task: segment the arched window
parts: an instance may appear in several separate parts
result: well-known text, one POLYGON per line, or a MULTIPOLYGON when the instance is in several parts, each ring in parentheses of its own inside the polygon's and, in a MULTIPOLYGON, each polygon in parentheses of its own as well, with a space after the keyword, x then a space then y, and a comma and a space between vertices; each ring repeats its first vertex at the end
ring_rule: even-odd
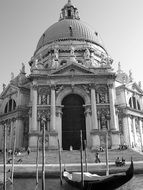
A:
POLYGON ((4 110, 4 113, 7 113, 15 110, 16 108, 16 104, 15 100, 11 99, 7 102, 7 103, 4 110))
POLYGON ((129 106, 134 109, 141 110, 139 102, 136 97, 130 97, 129 102, 129 106))

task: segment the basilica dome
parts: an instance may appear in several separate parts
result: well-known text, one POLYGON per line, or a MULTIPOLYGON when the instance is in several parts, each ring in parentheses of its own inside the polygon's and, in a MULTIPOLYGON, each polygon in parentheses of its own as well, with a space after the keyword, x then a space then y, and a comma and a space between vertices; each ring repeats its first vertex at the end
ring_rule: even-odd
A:
POLYGON ((77 8, 72 5, 70 0, 63 8, 61 11, 60 17, 59 21, 55 23, 46 30, 41 37, 37 45, 35 53, 41 48, 47 45, 56 41, 74 40, 81 41, 85 41, 93 43, 100 47, 104 49, 100 39, 98 33, 96 32, 84 22, 80 20, 77 8))
POLYGON ((98 34, 92 30, 89 26, 80 20, 74 19, 65 19, 58 22, 57 22, 48 28, 41 37, 39 41, 36 49, 38 50, 39 49, 45 45, 49 43, 51 43, 55 41, 70 40, 78 40, 82 41, 82 40, 91 42, 96 44, 97 45, 102 46, 102 45, 98 37, 98 34))

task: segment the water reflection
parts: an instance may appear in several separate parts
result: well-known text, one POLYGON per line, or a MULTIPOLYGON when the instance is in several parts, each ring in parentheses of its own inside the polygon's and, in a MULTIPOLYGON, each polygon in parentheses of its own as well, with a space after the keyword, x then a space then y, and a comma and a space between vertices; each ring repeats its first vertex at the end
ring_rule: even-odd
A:
MULTIPOLYGON (((26 179, 22 178, 24 179, 16 179, 14 180, 14 184, 8 187, 7 190, 35 190, 35 188, 36 184, 35 179, 26 179)), ((116 190, 142 190, 143 188, 143 175, 137 175, 133 177, 133 179, 122 187, 121 187, 116 190)), ((46 179, 46 190, 75 190, 78 188, 74 188, 70 186, 66 183, 63 183, 63 186, 60 185, 60 180, 58 179, 46 179)), ((39 182, 39 188, 36 190, 41 190, 41 179, 39 182)))

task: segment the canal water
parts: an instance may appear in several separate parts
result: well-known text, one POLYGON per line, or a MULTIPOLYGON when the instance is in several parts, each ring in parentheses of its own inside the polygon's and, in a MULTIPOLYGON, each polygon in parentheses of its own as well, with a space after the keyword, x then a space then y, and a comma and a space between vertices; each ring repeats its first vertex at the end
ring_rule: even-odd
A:
MULTIPOLYGON (((35 183, 36 183, 34 178, 29 179, 25 178, 21 178, 23 179, 16 179, 14 180, 14 184, 7 187, 7 190, 35 190, 35 183)), ((143 190, 143 174, 139 175, 135 175, 128 183, 121 187, 116 190, 143 190)), ((46 190, 76 190, 76 188, 71 187, 71 186, 64 182, 62 186, 60 186, 60 183, 59 179, 46 179, 46 190)), ((39 181, 39 188, 36 190, 41 190, 41 181, 39 181)))

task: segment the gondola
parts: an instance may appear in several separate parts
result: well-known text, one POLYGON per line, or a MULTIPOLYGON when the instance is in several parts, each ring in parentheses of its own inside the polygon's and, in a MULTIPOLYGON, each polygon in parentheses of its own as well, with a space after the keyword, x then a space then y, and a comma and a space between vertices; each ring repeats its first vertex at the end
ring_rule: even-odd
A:
POLYGON ((126 183, 133 177, 134 171, 133 161, 131 159, 131 163, 127 171, 120 173, 115 174, 111 174, 107 176, 101 176, 94 174, 92 174, 88 172, 84 172, 83 175, 84 181, 84 185, 82 188, 81 177, 81 173, 79 172, 74 172, 70 173, 65 170, 63 173, 63 179, 69 184, 74 187, 79 188, 77 189, 90 190, 94 190, 98 189, 103 190, 113 190, 125 184, 126 183))

